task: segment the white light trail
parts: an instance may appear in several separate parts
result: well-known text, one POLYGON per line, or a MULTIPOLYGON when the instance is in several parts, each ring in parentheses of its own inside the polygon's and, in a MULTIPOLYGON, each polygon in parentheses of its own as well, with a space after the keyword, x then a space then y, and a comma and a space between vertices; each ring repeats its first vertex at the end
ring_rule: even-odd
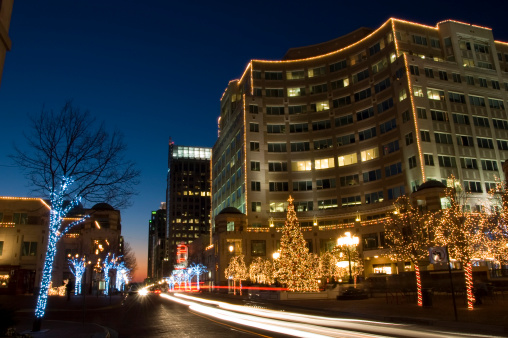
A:
POLYGON ((181 293, 175 293, 176 297, 165 294, 160 295, 165 298, 188 306, 194 311, 223 320, 278 333, 302 337, 391 337, 396 336, 430 338, 445 337, 493 337, 488 335, 467 334, 427 329, 413 325, 408 325, 356 319, 348 319, 309 315, 290 312, 256 308, 191 296, 181 293))

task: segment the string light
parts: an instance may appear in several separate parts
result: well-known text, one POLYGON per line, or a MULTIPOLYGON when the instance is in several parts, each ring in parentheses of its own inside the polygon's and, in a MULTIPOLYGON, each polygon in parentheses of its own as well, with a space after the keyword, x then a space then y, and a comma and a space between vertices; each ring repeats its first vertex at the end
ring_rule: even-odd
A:
POLYGON ((228 279, 233 281, 234 296, 236 293, 236 283, 238 280, 239 290, 239 294, 242 295, 242 286, 241 281, 247 279, 248 273, 246 265, 244 259, 244 254, 241 255, 233 256, 230 261, 228 266, 225 270, 225 275, 228 279))
POLYGON ((87 263, 85 257, 79 258, 79 255, 76 255, 76 257, 68 259, 69 265, 70 265, 70 269, 75 278, 75 295, 81 294, 82 277, 86 270, 86 265, 87 263))
POLYGON ((407 80, 408 78, 408 83, 410 99, 413 118, 415 129, 416 138, 418 150, 420 164, 420 168, 422 175, 422 181, 425 182, 426 180, 425 173, 425 169, 421 144, 420 139, 420 133, 418 123, 418 119, 414 102, 413 89, 410 76, 409 68, 409 64, 407 58, 407 54, 403 54, 407 80))
POLYGON ((107 295, 109 294, 110 281, 109 270, 115 268, 117 264, 117 259, 113 253, 111 256, 110 252, 106 257, 103 264, 103 270, 104 274, 105 286, 104 294, 107 295))
POLYGON ((120 291, 123 291, 126 284, 128 284, 130 279, 129 276, 130 269, 126 267, 125 263, 126 262, 122 261, 116 266, 116 289, 120 291))
POLYGON ((270 260, 260 257, 256 257, 251 263, 249 267, 249 278, 253 283, 264 284, 271 284, 275 282, 274 277, 275 273, 274 266, 270 260))
POLYGON ((429 226, 425 221, 424 215, 415 208, 408 197, 402 196, 397 199, 394 204, 395 211, 393 217, 385 225, 385 234, 386 242, 391 249, 388 255, 393 261, 409 261, 414 265, 417 285, 417 302, 418 306, 422 306, 422 288, 419 261, 426 259, 428 256, 428 249, 431 245, 429 237, 429 226))
POLYGON ((40 290, 37 301, 35 312, 35 316, 39 320, 44 316, 47 303, 48 291, 50 287, 54 260, 57 248, 56 244, 69 229, 85 220, 87 216, 68 225, 61 229, 62 225, 63 217, 69 213, 69 211, 80 203, 81 199, 79 196, 73 200, 64 208, 64 198, 68 190, 69 186, 73 183, 73 179, 64 176, 59 190, 53 190, 50 194, 51 205, 50 212, 50 221, 48 235, 48 242, 46 254, 43 267, 40 290))
POLYGON ((482 226, 487 215, 483 213, 471 213, 466 211, 464 207, 467 203, 468 198, 468 194, 462 192, 462 187, 453 176, 450 179, 455 189, 447 189, 446 196, 450 203, 450 207, 436 214, 432 219, 436 244, 442 246, 447 246, 450 258, 453 258, 461 263, 464 268, 466 284, 466 290, 468 309, 473 309, 474 296, 473 294, 472 271, 472 262, 475 257, 483 257, 488 250, 487 244, 490 240, 484 233, 482 226))

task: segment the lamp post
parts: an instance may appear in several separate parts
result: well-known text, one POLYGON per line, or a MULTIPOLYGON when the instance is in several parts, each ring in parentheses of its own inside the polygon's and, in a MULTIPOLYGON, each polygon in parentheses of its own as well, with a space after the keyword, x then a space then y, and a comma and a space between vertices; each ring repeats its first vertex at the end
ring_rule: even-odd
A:
POLYGON ((337 243, 337 245, 344 249, 345 249, 346 252, 348 257, 349 267, 349 283, 352 284, 353 282, 352 272, 351 261, 351 254, 353 250, 356 250, 356 247, 359 243, 359 238, 356 236, 351 236, 351 232, 346 232, 343 237, 338 238, 337 243))

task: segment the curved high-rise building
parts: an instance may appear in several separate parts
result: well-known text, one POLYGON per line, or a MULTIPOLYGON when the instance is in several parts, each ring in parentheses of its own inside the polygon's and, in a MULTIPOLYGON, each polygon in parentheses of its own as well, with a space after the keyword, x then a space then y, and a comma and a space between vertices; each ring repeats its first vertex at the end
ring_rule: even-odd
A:
MULTIPOLYGON (((240 78, 229 83, 222 97, 219 124, 219 136, 212 153, 212 220, 226 207, 235 207, 245 214, 248 231, 284 225, 287 198, 292 195, 301 225, 328 231, 315 233, 317 237, 336 239, 341 233, 341 228, 358 227, 363 249, 383 248, 382 220, 392 210, 395 198, 414 191, 424 182, 434 180, 445 183, 453 175, 476 197, 485 197, 498 179, 505 179, 500 162, 508 158, 508 117, 506 108, 508 95, 508 44, 494 40, 492 29, 449 20, 441 22, 434 27, 396 19, 390 19, 376 30, 361 28, 349 34, 321 44, 290 49, 281 61, 251 60, 240 78)), ((314 253, 323 252, 327 243, 314 243, 314 253)), ((469 208, 479 208, 481 204, 473 199, 469 208)))

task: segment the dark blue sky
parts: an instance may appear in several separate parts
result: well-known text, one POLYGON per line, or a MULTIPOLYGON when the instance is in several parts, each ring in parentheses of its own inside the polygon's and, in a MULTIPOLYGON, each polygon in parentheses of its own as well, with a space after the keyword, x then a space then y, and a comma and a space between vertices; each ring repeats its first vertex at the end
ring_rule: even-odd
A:
POLYGON ((143 1, 21 0, 14 4, 10 32, 13 48, 7 55, 0 92, 0 114, 3 127, 0 136, 0 195, 17 196, 31 196, 27 181, 12 164, 6 155, 12 152, 12 143, 23 144, 22 132, 28 128, 27 114, 39 112, 43 106, 57 110, 69 99, 73 99, 75 105, 87 109, 110 127, 122 130, 126 138, 130 155, 142 171, 140 193, 130 208, 122 211, 123 235, 135 250, 139 265, 138 278, 146 276, 147 226, 151 211, 156 210, 165 198, 165 177, 167 169, 167 145, 170 135, 177 145, 213 146, 217 136, 217 119, 219 115, 219 100, 229 80, 239 78, 250 59, 280 59, 288 48, 320 43, 348 33, 362 26, 377 28, 391 16, 434 26, 439 21, 450 19, 491 27, 497 40, 508 41, 508 29, 506 25, 506 6, 497 1, 428 2, 388 1, 369 2, 317 1, 225 1, 221 2, 150 0, 143 1))

